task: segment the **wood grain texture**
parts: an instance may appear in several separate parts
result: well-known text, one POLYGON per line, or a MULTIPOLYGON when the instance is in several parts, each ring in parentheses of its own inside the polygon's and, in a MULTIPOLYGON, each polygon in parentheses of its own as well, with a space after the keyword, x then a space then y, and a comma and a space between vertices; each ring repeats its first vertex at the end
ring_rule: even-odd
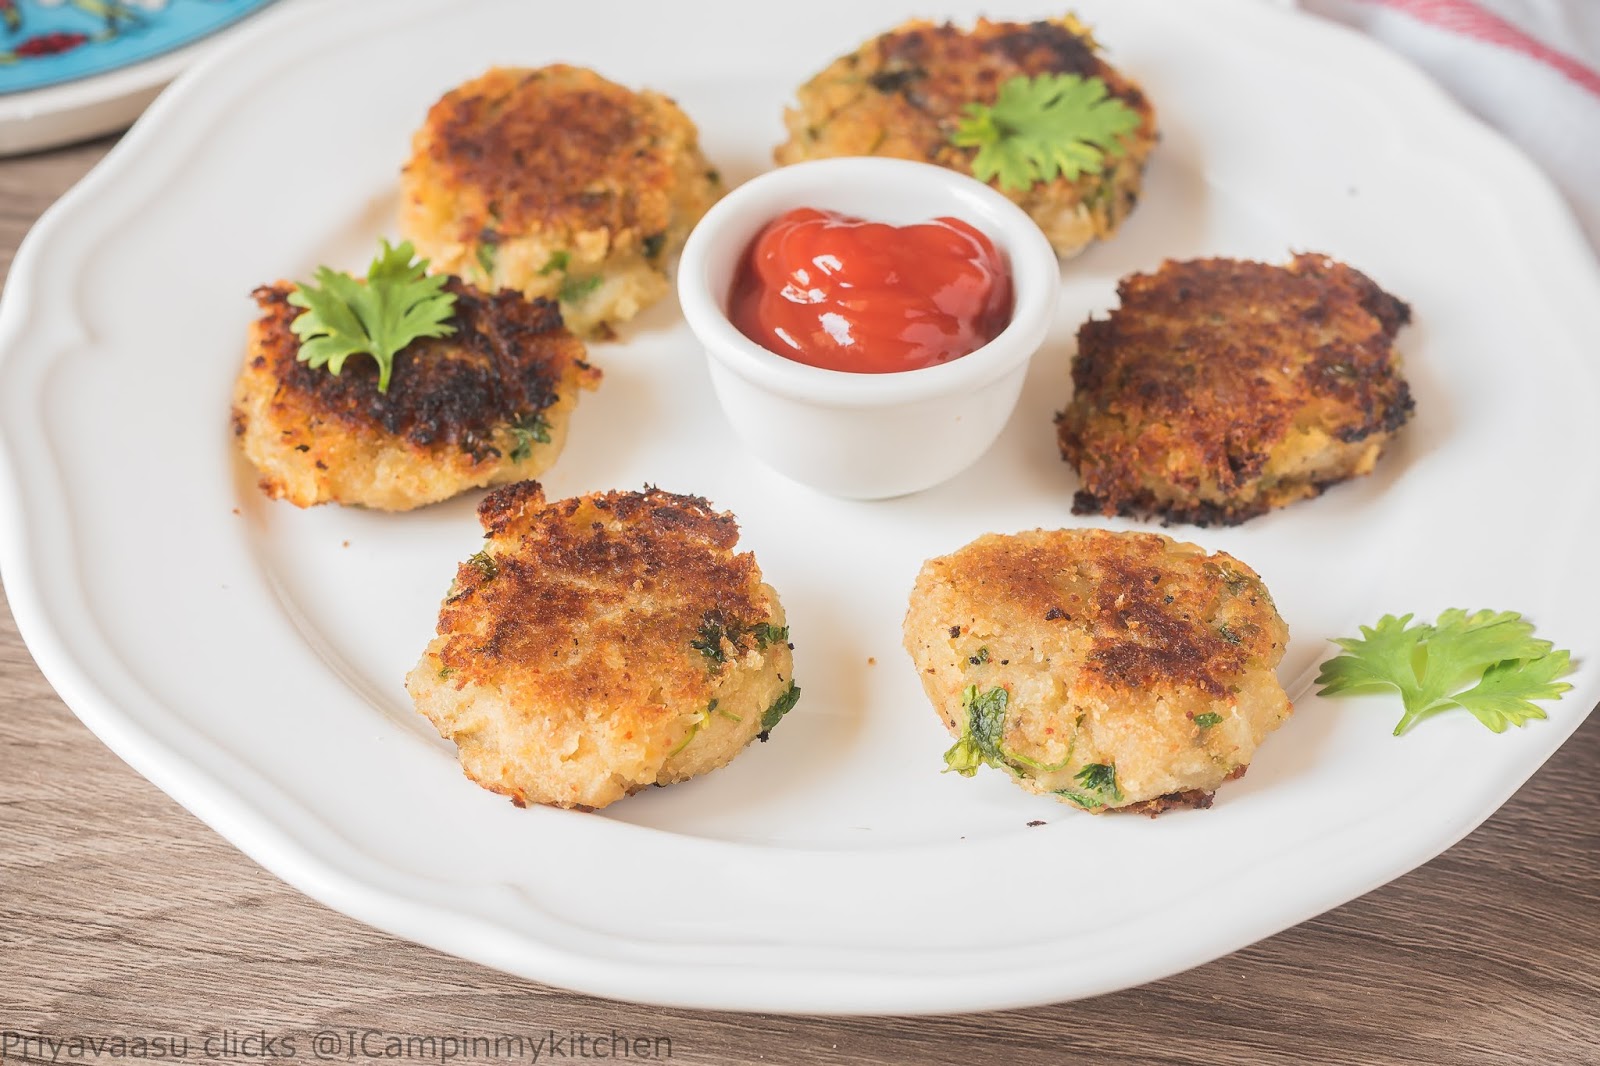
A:
MULTIPOLYGON (((585 1033, 664 1036, 679 1063, 987 1064, 1026 1060, 1064 1063, 1151 1064, 1303 1062, 1365 1064, 1600 1064, 1600 714, 1592 718, 1516 798, 1464 842, 1419 870, 1343 908, 1178 978, 1085 1002, 1024 1011, 928 1019, 832 1019, 720 1014, 619 1004, 540 987, 378 933, 312 902, 262 870, 127 768, 71 716, 33 665, 7 610, 0 611, 0 1045, 8 1029, 58 1037, 152 1034, 186 1037, 192 1061, 224 1061, 200 1043, 225 1031, 295 1038, 295 1061, 311 1061, 311 1036, 322 1029, 447 1035, 585 1033)), ((0 163, 0 269, 7 269, 24 230, 109 147, 102 143, 0 163)), ((50 1052, 12 1045, 4 1061, 50 1061, 50 1052)))

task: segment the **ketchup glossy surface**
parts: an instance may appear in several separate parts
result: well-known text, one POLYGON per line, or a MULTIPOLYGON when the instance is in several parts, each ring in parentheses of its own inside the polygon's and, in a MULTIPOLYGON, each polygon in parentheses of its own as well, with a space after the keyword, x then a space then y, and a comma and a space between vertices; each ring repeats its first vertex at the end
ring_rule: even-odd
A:
POLYGON ((918 369, 963 357, 989 342, 1005 328, 1013 312, 1013 288, 1006 258, 984 234, 959 219, 947 218, 901 227, 800 207, 769 223, 747 249, 730 293, 730 317, 735 327, 755 342, 781 356, 815 366, 846 372, 887 373, 918 369))

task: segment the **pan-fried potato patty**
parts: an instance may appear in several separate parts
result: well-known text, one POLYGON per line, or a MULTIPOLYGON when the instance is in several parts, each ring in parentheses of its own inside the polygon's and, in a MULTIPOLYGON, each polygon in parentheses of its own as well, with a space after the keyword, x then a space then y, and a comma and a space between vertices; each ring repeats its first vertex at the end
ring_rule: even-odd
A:
POLYGON ((1283 656, 1289 633, 1259 577, 1238 560, 1157 534, 1081 529, 985 535, 950 555, 927 561, 916 580, 904 626, 905 643, 932 704, 957 742, 945 756, 948 768, 970 776, 980 764, 1003 770, 1027 791, 1052 795, 1085 810, 1131 809, 1153 814, 1174 806, 1209 806, 1216 787, 1243 773, 1264 737, 1284 721, 1292 709, 1273 671, 1283 656))
POLYGON ((1099 57, 1095 39, 1075 18, 1068 17, 1025 23, 979 21, 971 30, 922 20, 913 20, 873 39, 828 66, 797 90, 797 105, 785 112, 790 139, 774 151, 780 165, 833 156, 880 155, 933 163, 971 175, 977 148, 953 146, 951 139, 969 103, 993 105, 1001 86, 1014 77, 1065 74, 1102 79, 1110 93, 1140 114, 1142 125, 1121 140, 1126 151, 1107 161, 1101 173, 1034 183, 1023 192, 995 185, 1030 214, 1062 257, 1075 254, 1094 240, 1111 236, 1137 203, 1145 162, 1157 139, 1154 109, 1137 85, 1099 57))
POLYGON ((1284 267, 1229 259, 1167 261, 1155 274, 1135 274, 1119 282, 1120 308, 1080 327, 1072 373, 1076 392, 1057 422, 1060 450, 1082 478, 1073 508, 1076 513, 1158 515, 1170 521, 1233 524, 1321 492, 1331 484, 1371 472, 1390 439, 1412 414, 1413 401, 1393 342, 1411 309, 1354 269, 1319 254, 1301 254, 1284 267))
POLYGON ((546 471, 561 453, 580 390, 596 388, 601 373, 584 362, 585 346, 565 329, 554 303, 526 300, 512 292, 485 294, 451 277, 444 290, 455 295, 450 337, 417 339, 396 354, 388 390, 380 393, 377 364, 364 354, 349 360, 338 375, 297 360, 301 343, 290 327, 301 311, 287 302, 294 285, 281 281, 253 293, 262 313, 252 327, 246 364, 236 384, 232 412, 233 428, 267 495, 305 507, 332 501, 397 512, 436 502, 472 488, 524 479, 546 471))
POLYGON ((798 698, 784 613, 751 554, 733 552, 739 534, 734 516, 713 511, 705 500, 658 491, 600 493, 547 504, 537 483, 525 482, 492 491, 478 507, 488 544, 460 566, 440 613, 437 635, 405 682, 418 708, 457 749, 469 778, 522 804, 598 809, 650 785, 681 781, 723 766, 756 737, 764 738, 798 698))
POLYGON ((609 336, 611 324, 627 320, 668 292, 667 266, 694 225, 721 193, 721 180, 700 149, 696 127, 671 99, 651 91, 634 92, 584 68, 554 65, 536 69, 496 68, 448 92, 432 107, 413 140, 413 154, 402 175, 401 229, 439 269, 452 271, 490 287, 506 287, 559 301, 568 326, 581 335, 609 336))

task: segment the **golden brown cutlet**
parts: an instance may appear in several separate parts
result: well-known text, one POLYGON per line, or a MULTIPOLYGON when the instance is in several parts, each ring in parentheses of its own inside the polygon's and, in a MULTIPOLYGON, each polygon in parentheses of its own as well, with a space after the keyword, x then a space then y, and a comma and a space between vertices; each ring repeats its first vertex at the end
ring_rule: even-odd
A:
MULTIPOLYGON (((1207 806, 1217 786, 1243 773, 1261 740, 1290 714, 1288 700, 1274 673, 1289 635, 1260 577, 1237 559, 1151 533, 1071 529, 987 535, 946 556, 927 561, 916 581, 905 623, 905 641, 931 702, 954 737, 972 737, 977 703, 1000 718, 977 722, 978 744, 967 753, 1010 775, 1020 787, 1093 810, 1130 809, 1153 813, 1176 806, 1207 806)), ((972 772, 958 757, 951 768, 972 772)))
POLYGON ((1286 266, 1226 259, 1168 261, 1154 274, 1134 274, 1119 283, 1120 306, 1107 317, 1081 326, 1072 371, 1075 393, 1057 422, 1061 455, 1077 469, 1082 483, 1072 507, 1079 514, 1158 516, 1170 522, 1234 524, 1322 491, 1331 484, 1370 472, 1389 441, 1412 414, 1413 402, 1393 341, 1411 310, 1363 274, 1321 254, 1299 254, 1286 266))
POLYGON ((774 152, 780 165, 831 156, 880 155, 929 162, 970 174, 976 149, 952 145, 951 139, 968 103, 993 104, 1001 85, 1016 76, 1071 74, 1102 79, 1110 92, 1140 114, 1143 124, 1123 140, 1127 152, 1108 162, 1102 173, 1036 183, 1023 193, 1001 189, 1033 217, 1061 255, 1070 255, 1115 231, 1137 202, 1145 162, 1157 139, 1155 112, 1138 85, 1101 58, 1090 32, 1069 16, 1026 23, 981 20, 971 29, 916 19, 870 40, 821 71, 797 91, 797 106, 785 112, 790 138, 774 152))
POLYGON ((436 266, 481 283, 559 300, 568 326, 581 334, 608 335, 612 324, 629 318, 667 293, 667 266, 694 224, 721 193, 720 179, 701 151, 695 126, 672 100, 656 92, 630 90, 584 68, 558 64, 536 69, 494 68, 446 93, 431 109, 413 139, 413 154, 402 175, 401 229, 436 266))
POLYGON ((286 281, 258 288, 254 294, 262 315, 252 326, 246 363, 234 390, 233 429, 268 495, 305 507, 330 501, 400 511, 445 499, 467 489, 518 480, 545 471, 559 455, 580 390, 596 388, 601 373, 586 363, 584 345, 564 328, 556 304, 507 292, 487 294, 451 277, 444 289, 455 295, 450 337, 418 339, 396 354, 388 390, 379 392, 377 363, 365 355, 350 359, 339 374, 298 361, 300 342, 290 327, 302 311, 287 302, 294 286, 286 281))
POLYGON ((457 748, 467 776, 516 802, 596 809, 651 785, 679 781, 723 766, 794 704, 792 657, 782 608, 751 554, 733 551, 739 535, 734 516, 714 511, 704 499, 660 491, 605 492, 546 504, 539 484, 526 481, 490 492, 478 507, 487 545, 460 566, 439 614, 437 634, 406 682, 418 708, 457 748))

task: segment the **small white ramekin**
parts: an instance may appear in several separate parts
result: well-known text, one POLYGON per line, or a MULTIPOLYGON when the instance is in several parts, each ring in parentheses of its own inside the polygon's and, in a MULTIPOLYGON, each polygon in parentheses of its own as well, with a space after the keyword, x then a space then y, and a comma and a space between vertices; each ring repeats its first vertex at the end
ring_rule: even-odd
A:
POLYGON ((1021 209, 987 185, 943 167, 895 159, 863 157, 810 161, 767 172, 738 187, 713 206, 690 235, 681 258, 677 287, 686 320, 708 355, 710 377, 725 414, 746 447, 778 472, 831 495, 861 499, 887 498, 918 491, 947 480, 976 461, 996 439, 1015 407, 1032 353, 1042 344, 1058 301, 1059 260, 1040 229, 1021 209), (966 356, 933 367, 888 374, 848 373, 810 366, 775 355, 743 335, 728 319, 729 293, 745 249, 768 222, 797 207, 813 207, 903 226, 949 215, 980 229, 1005 253, 1013 276, 1015 305, 1011 322, 993 341, 966 356))

